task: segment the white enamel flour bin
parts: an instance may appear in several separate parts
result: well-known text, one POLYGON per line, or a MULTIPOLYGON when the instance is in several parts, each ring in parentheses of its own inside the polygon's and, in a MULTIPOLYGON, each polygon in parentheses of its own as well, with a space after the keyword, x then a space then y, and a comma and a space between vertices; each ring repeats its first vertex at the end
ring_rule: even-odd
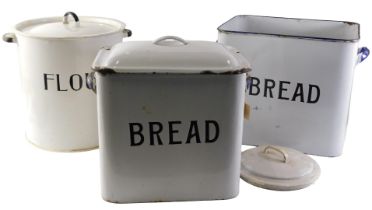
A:
POLYGON ((100 48, 121 42, 123 38, 130 35, 130 31, 125 28, 125 24, 117 20, 98 17, 78 17, 74 12, 67 12, 64 16, 43 18, 24 21, 16 25, 14 33, 8 33, 3 36, 4 41, 18 44, 21 72, 21 77, 26 103, 26 138, 35 145, 44 149, 56 151, 79 151, 98 147, 97 115, 96 110, 95 95, 87 88, 86 79, 90 71, 90 66, 94 59, 97 52, 100 48))
POLYGON ((186 41, 178 37, 166 36, 153 42, 147 41, 124 42, 107 49, 100 50, 93 65, 94 74, 90 77, 91 86, 96 85, 101 163, 102 195, 106 201, 118 203, 192 200, 227 199, 237 196, 239 188, 240 154, 243 120, 244 94, 249 66, 245 58, 232 49, 217 43, 202 41, 186 41))
POLYGON ((328 156, 339 156, 342 152, 348 118, 349 105, 353 79, 354 67, 368 56, 369 52, 367 48, 358 48, 360 28, 359 24, 347 22, 281 18, 243 15, 234 17, 219 27, 218 42, 236 47, 251 63, 254 70, 246 96, 246 101, 250 106, 251 112, 249 121, 245 121, 243 143, 253 145, 270 144, 291 147, 306 153, 328 156))

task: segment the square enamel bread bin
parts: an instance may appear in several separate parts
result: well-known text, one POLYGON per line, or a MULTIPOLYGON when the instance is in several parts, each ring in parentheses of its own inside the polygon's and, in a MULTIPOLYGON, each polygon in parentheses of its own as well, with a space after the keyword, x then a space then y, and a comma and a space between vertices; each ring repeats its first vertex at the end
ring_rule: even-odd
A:
POLYGON ((218 42, 235 47, 250 61, 254 71, 246 96, 248 102, 251 107, 250 120, 244 122, 243 143, 251 145, 273 144, 297 149, 306 153, 327 156, 339 156, 342 152, 346 131, 354 71, 354 67, 368 56, 369 51, 366 47, 358 48, 360 24, 350 22, 270 17, 242 15, 233 18, 220 26, 219 31, 218 42))
POLYGON ((98 120, 101 163, 102 195, 105 200, 117 203, 192 200, 227 199, 237 196, 239 189, 240 159, 240 149, 242 137, 244 98, 247 74, 250 69, 248 62, 232 48, 214 42, 198 41, 186 41, 178 37, 168 36, 153 41, 135 41, 116 44, 112 48, 100 50, 93 64, 94 73, 89 78, 90 82, 97 94, 98 120))

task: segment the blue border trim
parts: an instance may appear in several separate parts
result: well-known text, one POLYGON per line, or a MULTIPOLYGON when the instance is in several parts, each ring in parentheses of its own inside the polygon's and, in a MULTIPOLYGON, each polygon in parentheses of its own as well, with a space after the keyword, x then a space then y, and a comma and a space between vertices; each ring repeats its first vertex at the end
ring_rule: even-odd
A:
POLYGON ((272 36, 286 38, 304 39, 315 40, 334 42, 358 42, 360 39, 360 24, 355 22, 340 21, 330 20, 312 19, 300 18, 294 18, 278 17, 270 16, 248 15, 237 15, 220 25, 217 29, 219 32, 230 33, 244 34, 259 35, 272 36), (312 36, 305 36, 287 35, 283 34, 267 33, 262 33, 246 31, 239 31, 223 29, 224 25, 235 19, 240 17, 251 17, 272 18, 285 19, 294 20, 298 20, 319 21, 323 21, 332 22, 343 23, 351 25, 357 25, 358 29, 358 38, 356 39, 341 39, 327 38, 312 36))

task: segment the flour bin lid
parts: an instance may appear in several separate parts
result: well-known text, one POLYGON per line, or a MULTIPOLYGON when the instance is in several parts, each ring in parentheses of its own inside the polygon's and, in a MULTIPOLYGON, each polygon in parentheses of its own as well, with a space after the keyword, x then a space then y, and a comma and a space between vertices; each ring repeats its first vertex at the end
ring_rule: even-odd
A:
POLYGON ((269 145, 264 145, 256 148, 247 150, 242 153, 241 172, 241 178, 249 183, 259 187, 274 190, 297 190, 308 186, 317 180, 320 174, 320 167, 312 158, 296 150, 284 147, 269 145))
POLYGON ((15 26, 16 32, 28 37, 41 38, 57 39, 68 38, 84 38, 110 34, 115 33, 121 31, 129 36, 131 35, 131 32, 125 28, 125 24, 120 21, 112 19, 99 17, 89 17, 85 16, 79 17, 73 12, 67 12, 64 16, 58 17, 51 17, 29 20, 19 23, 15 26))
POLYGON ((173 36, 165 36, 153 41, 130 41, 117 44, 110 48, 100 50, 92 66, 93 71, 113 71, 119 73, 176 73, 195 74, 212 73, 221 74, 244 73, 250 71, 250 66, 247 60, 235 49, 215 42, 203 41, 187 41, 181 38, 173 36))

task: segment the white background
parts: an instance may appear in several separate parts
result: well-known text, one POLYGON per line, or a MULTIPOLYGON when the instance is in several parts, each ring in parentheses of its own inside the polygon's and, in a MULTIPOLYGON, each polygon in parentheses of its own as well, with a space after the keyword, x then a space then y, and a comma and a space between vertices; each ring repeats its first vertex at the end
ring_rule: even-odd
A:
MULTIPOLYGON (((322 174, 315 184, 305 189, 291 192, 279 192, 260 189, 241 181, 239 197, 229 200, 215 201, 132 204, 113 204, 103 201, 100 196, 99 169, 99 158, 97 150, 80 153, 56 153, 40 150, 24 140, 23 111, 20 79, 16 45, 0 42, 1 67, 0 86, 0 126, 1 130, 0 147, 0 209, 145 209, 191 209, 195 208, 244 209, 362 209, 371 208, 372 168, 372 102, 371 98, 372 58, 368 59, 357 67, 355 74, 349 122, 344 154, 336 158, 315 157, 322 169, 322 174)), ((247 14, 354 21, 361 23, 361 45, 372 47, 372 12, 366 1, 327 1, 323 0, 299 1, 268 1, 260 0, 250 1, 246 0, 240 1, 229 0, 223 1, 160 1, 125 0, 117 1, 104 0, 98 1, 83 1, 71 0, 47 1, 31 0, 27 1, 10 0, 1 2, 0 13, 0 33, 10 32, 14 24, 26 19, 61 15, 70 10, 80 15, 87 15, 109 17, 124 21, 133 32, 133 37, 125 40, 152 39, 165 35, 177 35, 187 39, 194 39, 215 41, 217 37, 217 27, 230 18, 239 14, 247 14)))

